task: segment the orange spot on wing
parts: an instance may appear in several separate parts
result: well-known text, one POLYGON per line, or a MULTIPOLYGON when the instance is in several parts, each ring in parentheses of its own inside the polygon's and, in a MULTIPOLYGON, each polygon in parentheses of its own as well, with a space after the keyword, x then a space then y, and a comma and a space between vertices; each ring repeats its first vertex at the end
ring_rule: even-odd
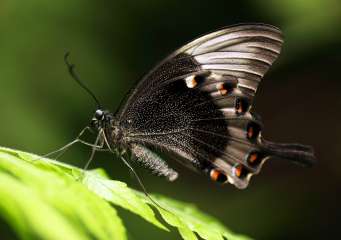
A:
POLYGON ((212 169, 210 172, 210 174, 211 180, 216 181, 221 183, 225 183, 227 180, 227 179, 226 175, 219 171, 215 169, 212 169))
POLYGON ((196 87, 197 83, 198 85, 196 78, 195 80, 195 76, 190 76, 185 79, 187 87, 189 88, 193 88, 196 87))
POLYGON ((251 155, 250 153, 249 162, 250 164, 251 162, 251 164, 256 162, 258 158, 258 154, 256 153, 252 153, 251 155))
POLYGON ((234 171, 235 176, 240 177, 242 175, 243 167, 243 166, 239 164, 240 165, 235 166, 234 171))
POLYGON ((243 110, 241 105, 240 104, 237 110, 238 113, 243 113, 243 110))
POLYGON ((259 136, 261 129, 259 125, 260 124, 258 124, 254 122, 250 122, 247 126, 247 130, 245 131, 247 131, 246 135, 248 139, 253 140, 257 139, 258 135, 259 136))
POLYGON ((254 130, 252 126, 250 127, 249 128, 247 134, 248 138, 252 138, 254 133, 254 130))
POLYGON ((239 112, 239 114, 243 112, 243 109, 241 101, 238 99, 236 105, 236 110, 238 114, 239 112))
POLYGON ((263 158, 264 158, 264 156, 261 152, 256 151, 249 153, 249 154, 247 158, 247 161, 249 165, 254 166, 256 166, 261 163, 263 158))
POLYGON ((213 181, 217 181, 217 180, 219 176, 220 172, 214 169, 212 171, 211 169, 210 176, 213 181))
POLYGON ((224 83, 218 83, 216 86, 217 90, 219 91, 221 95, 225 95, 228 94, 228 90, 225 88, 224 83))
POLYGON ((241 114, 245 113, 248 109, 248 103, 246 99, 237 98, 236 101, 235 106, 236 112, 237 114, 241 114))

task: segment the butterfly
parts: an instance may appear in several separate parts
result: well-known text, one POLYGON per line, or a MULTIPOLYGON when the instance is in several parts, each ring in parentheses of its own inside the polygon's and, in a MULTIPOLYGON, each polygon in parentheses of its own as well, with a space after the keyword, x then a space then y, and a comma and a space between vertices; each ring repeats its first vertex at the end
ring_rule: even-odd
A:
POLYGON ((305 166, 311 166, 316 160, 312 147, 299 144, 290 144, 276 143, 266 140, 262 136, 263 125, 261 119, 252 109, 253 101, 261 80, 280 53, 283 42, 282 33, 278 28, 264 24, 241 24, 228 27, 202 36, 192 41, 175 51, 144 76, 130 92, 121 106, 115 113, 103 109, 94 95, 77 77, 72 64, 68 64, 70 72, 83 88, 89 92, 98 104, 90 126, 99 133, 95 144, 87 144, 93 147, 93 153, 98 150, 108 150, 119 155, 129 167, 125 156, 129 156, 156 175, 164 177, 170 181, 176 180, 179 174, 166 163, 158 154, 160 150, 167 153, 185 166, 202 173, 215 182, 232 184, 238 188, 243 189, 247 187, 252 176, 259 173, 264 162, 271 157, 284 158, 305 166))

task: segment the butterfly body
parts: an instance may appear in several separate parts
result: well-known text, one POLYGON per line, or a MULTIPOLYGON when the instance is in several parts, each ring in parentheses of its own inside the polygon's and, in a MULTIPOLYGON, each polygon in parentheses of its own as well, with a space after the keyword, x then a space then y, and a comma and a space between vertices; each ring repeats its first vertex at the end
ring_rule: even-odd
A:
POLYGON ((229 27, 203 36, 189 43, 176 51, 164 60, 143 78, 131 92, 127 101, 115 115, 107 111, 97 110, 92 124, 98 130, 103 130, 106 138, 111 147, 119 149, 120 154, 130 152, 137 161, 157 175, 164 176, 172 182, 179 176, 168 164, 155 153, 156 148, 174 155, 181 163, 207 175, 214 181, 224 183, 229 182, 239 188, 246 188, 251 176, 258 173, 266 160, 272 156, 283 157, 307 165, 311 164, 315 159, 312 148, 298 144, 277 144, 264 140, 261 133, 263 127, 259 116, 251 111, 254 95, 263 76, 279 54, 283 42, 281 32, 276 28, 268 25, 258 24, 249 24, 229 27))

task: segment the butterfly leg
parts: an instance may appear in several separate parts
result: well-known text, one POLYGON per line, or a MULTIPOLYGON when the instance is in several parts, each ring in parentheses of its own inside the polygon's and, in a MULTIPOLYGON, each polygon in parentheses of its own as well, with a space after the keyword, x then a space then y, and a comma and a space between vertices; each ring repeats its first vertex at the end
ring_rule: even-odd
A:
POLYGON ((136 161, 140 163, 146 168, 151 170, 153 174, 166 177, 169 181, 173 181, 178 177, 178 173, 174 170, 169 167, 164 160, 163 160, 157 155, 153 152, 147 148, 141 145, 136 144, 132 144, 131 148, 132 154, 136 157, 136 161))
POLYGON ((57 159, 62 155, 72 146, 77 143, 81 143, 88 146, 92 147, 96 147, 98 151, 107 151, 107 149, 103 149, 103 146, 97 145, 99 146, 94 146, 94 144, 86 142, 79 138, 87 131, 91 131, 92 130, 88 127, 86 127, 78 134, 77 138, 72 141, 71 142, 56 150, 51 152, 44 155, 42 156, 44 157, 48 157, 52 155, 57 154, 56 159, 57 159))
POLYGON ((104 149, 104 140, 102 136, 103 134, 103 130, 101 130, 96 138, 95 142, 94 144, 90 144, 92 145, 92 149, 91 154, 88 161, 87 162, 83 169, 83 170, 87 170, 94 157, 96 151, 104 150, 108 150, 109 149, 104 149))

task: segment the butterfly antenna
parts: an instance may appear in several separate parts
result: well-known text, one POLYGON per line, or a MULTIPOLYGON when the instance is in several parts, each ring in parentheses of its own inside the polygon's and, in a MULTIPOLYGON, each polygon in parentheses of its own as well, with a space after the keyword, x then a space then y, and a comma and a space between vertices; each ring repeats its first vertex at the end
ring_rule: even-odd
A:
POLYGON ((69 62, 69 58, 70 52, 66 52, 64 56, 64 61, 72 78, 94 99, 95 103, 96 102, 98 110, 99 109, 101 109, 101 105, 98 100, 94 94, 80 79, 77 74, 75 70, 75 65, 69 62))
MULTIPOLYGON (((149 194, 147 190, 139 176, 134 169, 124 157, 120 155, 120 157, 123 162, 130 170, 133 174, 137 180, 139 184, 142 189, 143 192, 150 201, 155 205, 161 209, 167 212, 171 213, 171 212, 163 207, 152 198, 149 194)), ((112 149, 109 144, 107 139, 104 133, 102 133, 103 135, 104 140, 107 146, 111 153, 112 152, 115 156, 116 154, 112 149)))

